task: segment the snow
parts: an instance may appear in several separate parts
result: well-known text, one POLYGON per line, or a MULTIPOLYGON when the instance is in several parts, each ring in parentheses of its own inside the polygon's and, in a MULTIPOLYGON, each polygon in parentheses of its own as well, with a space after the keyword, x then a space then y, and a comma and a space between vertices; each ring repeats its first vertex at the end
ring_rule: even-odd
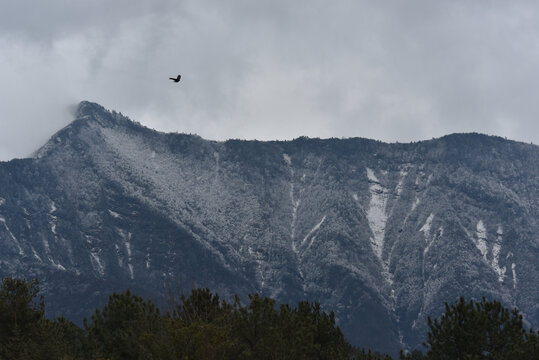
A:
POLYGON ((482 220, 479 220, 476 226, 476 238, 472 237, 471 238, 477 248, 480 252, 484 260, 491 268, 496 274, 499 282, 503 282, 506 272, 506 268, 500 266, 499 261, 503 239, 502 237, 503 233, 503 228, 499 224, 497 231, 497 237, 491 249, 492 258, 490 262, 488 261, 487 256, 488 252, 487 231, 485 226, 482 220))
POLYGON ((42 260, 37 253, 33 247, 31 247, 31 248, 34 258, 36 258, 38 261, 43 262, 42 260))
POLYGON ((477 239, 473 239, 475 245, 481 253, 485 261, 487 261, 487 233, 486 229, 482 220, 479 220, 476 226, 476 233, 477 239))
MULTIPOLYGON (((125 244, 129 259, 131 259, 131 245, 129 241, 125 241, 125 244)), ((131 233, 128 234, 128 238, 130 241, 131 237, 131 233)))
MULTIPOLYGON (((429 241, 427 239, 427 245, 425 249, 424 250, 424 255, 426 255, 435 241, 435 240, 440 239, 443 235, 444 230, 443 226, 440 226, 437 234, 434 238, 429 241)), ((436 263, 434 266, 436 267, 436 263)))
MULTIPOLYGON (((318 231, 321 225, 322 225, 326 218, 326 215, 324 215, 320 222, 314 226, 304 238, 301 244, 302 245, 317 231, 318 231)), ((316 237, 316 236, 317 235, 313 236, 310 243, 308 247, 310 247, 316 237)))
POLYGON ((430 231, 434 215, 432 212, 426 220, 424 224, 419 231, 423 232, 427 243, 430 236, 430 231))
POLYGON ((503 282, 505 276, 506 268, 504 267, 500 267, 499 262, 499 258, 501 249, 502 241, 503 230, 500 224, 497 230, 497 238, 495 243, 492 249, 492 257, 493 257, 491 265, 498 277, 499 282, 503 282))
POLYGON ((396 191, 398 196, 400 196, 403 190, 403 184, 404 180, 408 173, 405 169, 402 169, 400 172, 400 178, 398 183, 396 187, 396 191))
POLYGON ((420 200, 417 196, 415 200, 415 201, 412 205, 411 212, 412 212, 416 209, 420 202, 420 200))
POLYGON ((15 244, 17 246, 19 255, 24 255, 24 252, 19 242, 12 232, 10 230, 8 226, 4 217, 0 216, 0 222, 2 222, 6 230, 10 236, 12 240, 15 244))
POLYGON ((128 263, 128 267, 130 272, 130 275, 131 279, 134 279, 134 274, 133 265, 130 263, 128 263))
MULTIPOLYGON (((424 283, 425 281, 425 259, 430 249, 436 240, 440 239, 443 235, 444 231, 443 225, 439 227, 436 235, 429 239, 430 235, 430 231, 434 215, 431 213, 427 219, 424 225, 420 231, 423 231, 425 236, 425 240, 427 244, 423 251, 422 266, 422 275, 424 283)), ((437 265, 435 263, 432 269, 435 269, 437 265)))
POLYGON ((290 194, 292 205, 292 211, 291 232, 291 237, 293 241, 295 238, 296 226, 295 228, 297 217, 297 210, 301 202, 301 200, 295 200, 294 197, 294 190, 293 183, 290 184, 291 189, 290 190, 290 194))
POLYGON ((513 279, 513 288, 516 289, 517 283, 517 282, 516 264, 512 263, 511 267, 512 271, 513 279))
POLYGON ((288 166, 291 166, 291 160, 290 156, 284 153, 283 156, 284 161, 286 162, 288 166))
POLYGON ((382 275, 391 286, 393 283, 392 276, 389 271, 389 264, 383 260, 383 253, 385 232, 387 221, 386 207, 389 196, 389 191, 380 184, 374 173, 370 168, 366 168, 367 176, 369 180, 369 190, 371 197, 368 209, 366 214, 369 226, 373 235, 370 240, 373 251, 376 256, 380 261, 383 271, 382 275))
POLYGON ((57 209, 55 204, 53 200, 50 205, 50 208, 49 215, 51 219, 50 223, 49 223, 51 227, 51 231, 56 235, 57 234, 56 229, 56 227, 57 217, 54 215, 53 214, 57 209))
POLYGON ((376 256, 382 261, 382 256, 384 241, 385 229, 387 221, 386 206, 389 196, 388 190, 381 186, 377 178, 374 173, 370 168, 366 168, 367 172, 367 176, 370 182, 369 186, 369 190, 371 194, 371 198, 367 212, 367 219, 373 235, 371 239, 371 245, 376 256))
POLYGON ((55 262, 53 258, 49 256, 48 259, 52 265, 54 267, 58 269, 59 270, 66 271, 66 268, 58 262, 58 263, 55 262))
POLYGON ((118 264, 121 267, 123 267, 123 260, 121 255, 119 246, 116 244, 114 244, 117 256, 118 264))
MULTIPOLYGON (((131 243, 130 242, 132 234, 129 232, 127 236, 128 237, 123 236, 124 240, 124 244, 127 252, 127 257, 128 267, 131 279, 134 279, 134 269, 131 261, 132 259, 131 243)), ((122 231, 122 235, 124 235, 123 233, 122 231)))
POLYGON ((147 269, 151 268, 150 267, 151 262, 151 258, 150 253, 147 253, 145 263, 147 269))
POLYGON ((50 252, 50 248, 49 243, 47 238, 43 237, 43 246, 45 250, 46 253, 49 253, 50 252))
POLYGON ((372 182, 379 183, 379 181, 375 175, 374 171, 372 169, 368 168, 366 168, 368 180, 372 182))
POLYGON ((126 252, 121 251, 119 245, 115 244, 119 267, 124 267, 124 258, 121 253, 127 254, 127 265, 129 273, 131 279, 134 279, 134 268, 132 264, 132 249, 131 242, 132 234, 129 232, 126 233, 123 229, 117 228, 115 229, 120 236, 122 244, 126 252))
POLYGON ((109 214, 115 218, 119 218, 121 217, 120 214, 109 209, 108 210, 109 214))
POLYGON ((291 175, 290 188, 290 197, 292 205, 291 233, 291 247, 293 251, 297 253, 297 250, 295 242, 296 228, 297 214, 297 210, 301 202, 300 198, 296 200, 294 194, 294 184, 293 180, 294 176, 294 170, 291 165, 291 159, 289 155, 283 153, 283 160, 287 163, 291 175))
POLYGON ((93 267, 102 277, 104 274, 104 266, 102 262, 97 253, 92 251, 91 253, 90 251, 90 259, 93 267))

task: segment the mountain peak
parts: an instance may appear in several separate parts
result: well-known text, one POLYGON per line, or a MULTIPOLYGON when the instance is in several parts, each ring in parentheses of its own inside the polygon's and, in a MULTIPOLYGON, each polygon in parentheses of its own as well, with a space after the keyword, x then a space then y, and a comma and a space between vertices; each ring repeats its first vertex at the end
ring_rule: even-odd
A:
POLYGON ((88 101, 81 101, 76 108, 74 115, 74 120, 69 124, 54 134, 45 145, 36 151, 33 155, 34 158, 40 158, 47 154, 52 150, 56 148, 61 144, 69 143, 79 137, 80 132, 89 127, 108 128, 113 128, 122 127, 127 128, 135 126, 142 127, 139 123, 135 122, 118 112, 109 110, 99 104, 88 101))
POLYGON ((75 119, 73 123, 80 119, 89 119, 95 121, 101 125, 105 127, 109 127, 117 125, 127 125, 138 124, 122 114, 115 111, 111 111, 107 109, 99 104, 93 102, 87 101, 81 101, 78 106, 75 115, 75 119))
POLYGON ((110 111, 106 109, 102 106, 96 103, 88 101, 81 101, 78 105, 75 114, 75 119, 77 119, 87 117, 92 117, 96 115, 97 114, 110 113, 110 111))

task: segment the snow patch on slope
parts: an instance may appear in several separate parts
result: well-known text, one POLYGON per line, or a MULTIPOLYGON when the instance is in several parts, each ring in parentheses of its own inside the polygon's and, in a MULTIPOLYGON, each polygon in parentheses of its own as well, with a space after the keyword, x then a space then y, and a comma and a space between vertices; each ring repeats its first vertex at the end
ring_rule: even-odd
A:
POLYGON ((389 264, 383 260, 383 254, 385 231, 388 217, 386 213, 386 207, 389 196, 389 191, 381 185, 373 170, 366 168, 367 175, 369 182, 369 190, 371 197, 368 209, 366 213, 369 226, 373 235, 370 240, 371 246, 374 253, 382 265, 383 272, 382 275, 391 286, 393 283, 392 275, 389 271, 389 264))
POLYGON ((303 246, 308 239, 312 236, 312 237, 308 247, 310 248, 316 237, 316 233, 313 237, 312 235, 317 231, 318 231, 321 225, 322 225, 326 218, 326 215, 324 215, 321 221, 312 228, 309 232, 304 238, 301 244, 303 246))
POLYGON ((53 258, 49 256, 49 258, 48 258, 53 267, 57 268, 57 269, 62 271, 66 271, 66 269, 60 262, 56 263, 53 258))
POLYGON ((8 226, 4 217, 0 216, 0 222, 2 222, 7 232, 15 245, 17 246, 19 255, 24 255, 24 252, 19 242, 12 232, 8 226))
POLYGON ((283 154, 283 158, 287 165, 289 169, 291 177, 290 186, 290 197, 292 205, 291 233, 291 246, 293 251, 297 253, 297 250, 295 242, 296 232, 297 210, 301 202, 301 199, 295 199, 294 192, 294 184, 293 180, 295 173, 293 167, 292 169, 292 164, 290 156, 286 154, 283 154))
POLYGON ((118 244, 114 244, 116 252, 118 264, 121 267, 123 267, 123 259, 118 244))
POLYGON ((487 261, 487 233, 486 229, 482 220, 479 220, 476 226, 476 238, 472 238, 476 247, 481 253, 485 261, 487 261))
POLYGON ((36 258, 38 261, 43 262, 41 258, 37 253, 35 249, 31 246, 31 248, 34 258, 36 258))
POLYGON ((288 166, 291 166, 291 159, 289 155, 287 154, 283 154, 283 158, 285 162, 286 162, 288 166))
POLYGON ((105 272, 105 269, 102 261, 99 257, 97 252, 91 251, 90 254, 90 258, 92 265, 92 266, 96 272, 97 271, 101 276, 104 276, 105 272))
POLYGON ((123 244, 126 250, 127 256, 127 263, 129 271, 130 277, 132 279, 134 279, 134 269, 132 263, 132 258, 131 239, 132 235, 129 231, 126 236, 124 231, 120 229, 117 229, 121 236, 123 241, 123 244))
MULTIPOLYGON (((424 234, 426 245, 423 251, 422 262, 422 275, 424 284, 426 280, 425 275, 425 263, 427 255, 430 249, 436 240, 440 239, 443 235, 444 229, 441 225, 436 233, 431 236, 432 222, 434 218, 434 214, 432 212, 428 217, 423 225, 420 230, 424 234)), ((436 267, 436 265, 433 266, 436 267)))
POLYGON ((367 219, 373 235, 371 239, 371 245, 376 256, 382 261, 382 255, 384 243, 385 230, 387 222, 386 206, 389 196, 387 189, 381 186, 378 179, 370 168, 366 168, 367 174, 369 181, 369 189, 371 197, 367 213, 367 219))
POLYGON ((513 288, 516 289, 517 285, 517 281, 516 264, 514 263, 513 262, 511 266, 513 278, 513 288))
POLYGON ((500 224, 497 230, 497 237, 496 241, 493 246, 492 251, 492 261, 491 265, 498 277, 499 282, 503 282, 505 275, 506 271, 506 267, 500 267, 499 262, 499 258, 501 250, 502 241, 503 229, 500 224))
POLYGON ((53 233, 53 234, 57 235, 56 229, 57 225, 57 217, 54 215, 53 214, 57 209, 53 200, 50 205, 50 207, 49 216, 51 220, 50 219, 51 230, 53 233))
POLYGON ((412 205, 411 212, 412 212, 416 209, 420 202, 420 200, 417 196, 415 200, 415 201, 412 205))
POLYGON ((501 225, 498 226, 496 239, 491 249, 491 253, 492 257, 490 263, 487 258, 488 252, 487 230, 482 220, 479 220, 476 227, 476 237, 471 237, 471 238, 475 245, 481 253, 482 256, 485 261, 491 268, 496 274, 499 282, 503 282, 505 277, 506 269, 505 267, 501 267, 499 261, 503 239, 503 229, 501 225))
POLYGON ((424 224, 421 228, 420 231, 424 233, 425 238, 428 239, 430 236, 430 231, 434 214, 433 216, 432 212, 426 220, 424 224))
POLYGON ((109 209, 108 210, 109 214, 113 217, 115 218, 119 218, 121 217, 120 214, 109 209))
POLYGON ((396 191, 398 196, 400 196, 402 192, 404 187, 403 184, 404 180, 406 177, 408 173, 409 172, 405 169, 402 169, 401 168, 399 181, 395 189, 396 191))

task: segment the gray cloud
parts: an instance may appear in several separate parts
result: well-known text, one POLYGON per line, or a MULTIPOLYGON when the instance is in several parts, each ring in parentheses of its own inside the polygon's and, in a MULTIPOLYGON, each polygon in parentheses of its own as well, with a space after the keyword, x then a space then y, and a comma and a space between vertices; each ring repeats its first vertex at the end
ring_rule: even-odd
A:
POLYGON ((409 141, 441 136, 448 133, 475 131, 536 143, 539 139, 539 103, 535 99, 539 89, 539 5, 532 1, 375 1, 243 1, 101 0, 52 0, 45 2, 18 0, 3 6, 0 20, 0 159, 26 156, 72 119, 67 107, 82 100, 96 101, 158 130, 197 133, 206 138, 290 139, 302 135, 321 137, 368 137, 388 141, 409 141), (168 82, 167 77, 182 73, 182 81, 178 86, 168 82))

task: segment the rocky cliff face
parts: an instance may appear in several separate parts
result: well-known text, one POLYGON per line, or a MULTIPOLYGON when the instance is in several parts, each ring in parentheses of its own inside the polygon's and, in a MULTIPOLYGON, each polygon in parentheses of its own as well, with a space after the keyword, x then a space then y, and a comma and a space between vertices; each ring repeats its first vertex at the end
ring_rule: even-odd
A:
POLYGON ((191 135, 158 133, 93 103, 82 102, 75 121, 52 137, 32 158, 0 163, 0 276, 39 277, 50 315, 61 313, 77 321, 103 303, 110 292, 130 288, 142 295, 160 299, 164 285, 181 287, 206 286, 226 296, 259 292, 293 304, 301 299, 321 302, 327 309, 333 309, 347 338, 355 344, 391 352, 405 346, 416 347, 423 340, 427 315, 439 316, 445 302, 453 302, 458 296, 498 298, 508 306, 518 306, 532 326, 539 326, 539 225, 539 147, 478 134, 459 134, 411 144, 389 144, 363 139, 301 139, 279 142, 238 141, 214 142, 191 135))

